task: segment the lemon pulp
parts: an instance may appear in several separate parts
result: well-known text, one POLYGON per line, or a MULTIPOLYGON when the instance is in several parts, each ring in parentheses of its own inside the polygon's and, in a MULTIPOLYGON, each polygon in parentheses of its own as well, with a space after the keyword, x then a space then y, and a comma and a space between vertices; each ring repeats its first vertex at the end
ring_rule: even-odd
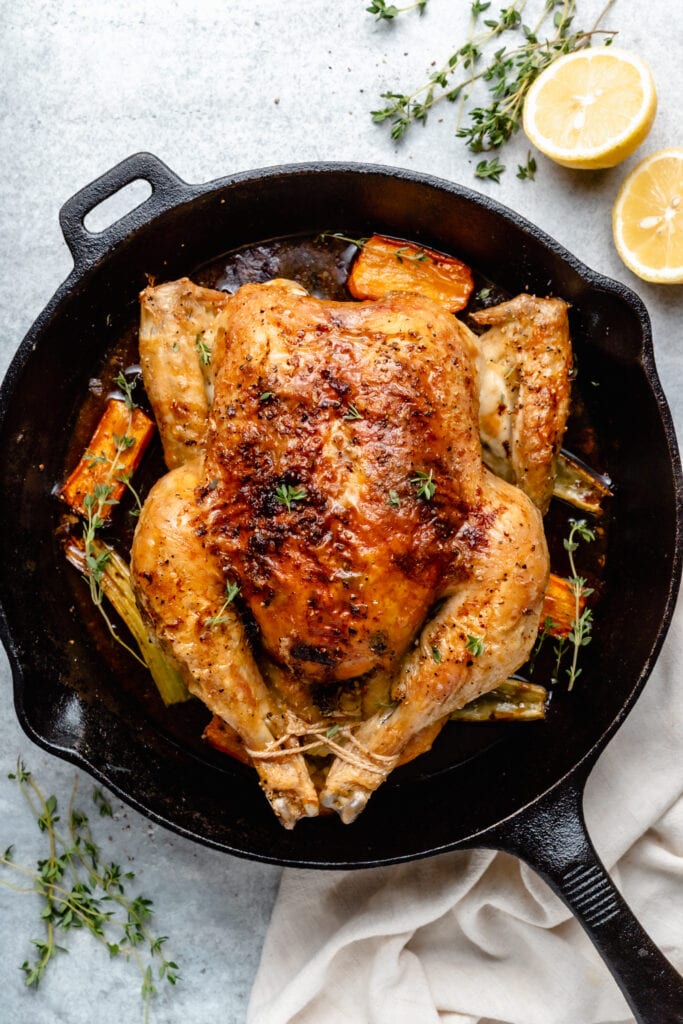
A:
POLYGON ((651 74, 646 64, 635 55, 608 47, 600 47, 571 53, 557 60, 542 72, 530 88, 525 105, 523 119, 525 131, 531 142, 546 155, 562 165, 582 169, 595 169, 614 166, 632 153, 649 133, 656 111, 656 93, 651 74))
POLYGON ((631 270, 645 280, 660 283, 683 283, 683 148, 670 148, 656 153, 642 161, 626 178, 619 191, 613 210, 613 230, 615 245, 622 259, 631 270))

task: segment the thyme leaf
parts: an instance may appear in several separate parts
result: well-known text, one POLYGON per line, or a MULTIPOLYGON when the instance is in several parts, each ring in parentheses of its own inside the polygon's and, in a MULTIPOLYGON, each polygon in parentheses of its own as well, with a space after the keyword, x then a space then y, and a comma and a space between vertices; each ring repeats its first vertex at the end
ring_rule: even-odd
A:
POLYGON ((578 574, 574 556, 581 542, 589 543, 594 541, 596 537, 595 531, 583 520, 569 519, 570 531, 562 543, 567 552, 571 575, 568 580, 573 591, 575 613, 568 636, 560 639, 555 646, 556 659, 554 677, 558 680, 561 667, 566 655, 571 651, 571 660, 566 672, 568 690, 571 691, 582 671, 578 664, 580 650, 591 642, 592 636, 593 616, 592 609, 585 607, 581 610, 583 599, 593 593, 593 589, 586 586, 586 579, 578 574))
POLYGON ((475 657, 479 657, 484 652, 485 644, 484 639, 468 633, 465 646, 467 651, 475 657))
POLYGON ((489 160, 483 160, 478 163, 475 170, 475 177, 483 179, 490 179, 499 184, 501 174, 505 171, 505 165, 501 164, 497 156, 489 160))
POLYGON ((400 264, 405 260, 416 263, 421 262, 432 262, 431 256, 422 249, 415 250, 413 246, 406 245, 398 248, 395 252, 395 257, 400 264))
POLYGON ((523 165, 518 165, 518 168, 516 177, 521 180, 535 180, 535 176, 537 168, 536 161, 529 150, 527 153, 527 162, 523 165))
POLYGON ((201 365, 206 366, 211 363, 211 351, 209 346, 203 339, 203 334, 197 333, 195 341, 195 349, 199 357, 201 365))
POLYGON ((350 403, 346 412, 343 417, 344 420, 361 420, 364 418, 357 408, 353 403, 350 403))
POLYGON ((275 492, 275 500, 280 504, 286 507, 289 513, 292 509, 292 503, 299 502, 306 500, 307 495, 305 488, 292 486, 293 485, 283 484, 278 487, 275 492))
POLYGON ((240 592, 240 587, 236 583, 227 582, 225 590, 225 599, 220 609, 215 616, 208 618, 205 623, 210 629, 229 620, 224 614, 227 608, 234 600, 240 592))
POLYGON ((376 21, 389 20, 393 20, 402 13, 417 9, 421 16, 424 12, 429 0, 416 0, 412 3, 402 7, 398 7, 393 4, 386 3, 386 0, 372 0, 371 4, 366 9, 367 13, 376 14, 376 21))
POLYGON ((137 378, 128 379, 121 370, 113 381, 123 394, 125 404, 129 411, 133 411, 137 406, 133 398, 133 392, 137 384, 137 378))
POLYGON ((426 501, 430 501, 433 497, 437 489, 437 485, 433 478, 433 471, 431 468, 428 474, 423 471, 417 471, 414 477, 410 478, 410 483, 416 487, 416 497, 422 498, 426 501))

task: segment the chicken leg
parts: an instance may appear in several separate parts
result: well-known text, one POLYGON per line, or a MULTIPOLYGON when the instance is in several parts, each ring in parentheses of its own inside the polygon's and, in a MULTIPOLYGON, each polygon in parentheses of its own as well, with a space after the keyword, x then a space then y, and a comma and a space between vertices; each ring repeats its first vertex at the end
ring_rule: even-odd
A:
POLYGON ((424 730, 447 720, 450 713, 501 683, 527 659, 537 634, 538 620, 548 575, 548 556, 540 514, 520 490, 487 473, 484 491, 484 505, 462 532, 461 540, 473 539, 469 554, 469 572, 465 581, 455 585, 437 615, 423 627, 418 646, 405 657, 392 686, 395 709, 384 709, 367 719, 354 734, 349 761, 340 756, 332 763, 320 803, 337 811, 345 823, 352 822, 398 762, 408 743, 424 730))
POLYGON ((240 618, 232 604, 225 605, 225 578, 218 561, 205 546, 203 526, 197 520, 195 492, 202 480, 202 465, 195 460, 173 470, 158 481, 144 504, 134 538, 131 564, 136 595, 162 648, 169 653, 182 672, 190 692, 239 733, 248 750, 262 755, 254 759, 264 792, 280 821, 291 829, 299 818, 318 814, 318 797, 295 739, 290 745, 292 753, 272 759, 262 756, 287 729, 285 718, 268 690, 256 664, 240 618))

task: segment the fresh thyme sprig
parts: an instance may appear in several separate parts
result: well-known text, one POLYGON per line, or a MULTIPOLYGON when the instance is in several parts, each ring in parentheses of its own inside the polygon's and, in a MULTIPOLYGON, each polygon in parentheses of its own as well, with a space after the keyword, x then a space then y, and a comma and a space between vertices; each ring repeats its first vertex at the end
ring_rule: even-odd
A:
POLYGON ((228 618, 224 614, 229 605, 231 604, 240 592, 240 586, 234 583, 228 582, 225 588, 225 599, 220 609, 216 615, 206 620, 206 625, 211 628, 228 621, 228 618))
POLYGON ((369 13, 377 15, 376 20, 392 20, 401 14, 417 9, 422 16, 429 0, 416 0, 413 3, 400 7, 387 3, 386 0, 372 0, 371 4, 365 9, 369 13))
POLYGON ((137 384, 137 378, 133 377, 130 381, 121 370, 113 382, 120 388, 126 408, 131 412, 138 407, 133 398, 133 392, 137 384))
MULTIPOLYGON (((533 27, 526 26, 522 17, 527 0, 513 0, 495 16, 480 20, 492 3, 473 0, 471 7, 471 29, 468 39, 450 55, 441 67, 431 73, 427 81, 409 94, 390 90, 380 95, 387 102, 385 106, 371 112, 374 123, 388 123, 392 138, 399 141, 415 122, 425 123, 431 109, 441 101, 459 102, 456 134, 473 153, 498 149, 520 128, 524 101, 531 84, 548 65, 563 55, 588 46, 596 33, 604 36, 608 45, 616 33, 598 27, 615 0, 609 0, 591 30, 575 29, 576 0, 545 0, 541 16, 533 27), (478 80, 486 88, 488 103, 475 106, 471 91, 478 80), (467 113, 468 123, 460 128, 460 118, 467 113), (483 24, 478 32, 473 31, 478 24, 483 24)), ((503 165, 494 173, 486 173, 487 165, 484 160, 476 166, 475 175, 499 181, 503 165)), ((533 179, 533 174, 527 173, 524 178, 533 179)))
POLYGON ((369 240, 370 236, 353 238, 345 235, 340 232, 326 231, 322 231, 315 237, 314 241, 318 243, 323 242, 331 238, 346 242, 360 249, 364 247, 369 240))
POLYGON ((417 471, 414 477, 410 478, 410 483, 416 487, 416 497, 422 498, 426 501, 430 501, 433 497, 437 489, 437 485, 433 478, 433 471, 431 468, 428 473, 421 471, 417 471))
MULTIPOLYGON (((571 691, 582 670, 578 664, 580 650, 591 642, 592 636, 593 614, 591 609, 585 606, 585 599, 593 593, 593 589, 586 586, 586 579, 578 575, 575 556, 581 541, 589 543, 596 539, 595 531, 589 527, 586 521, 570 519, 568 536, 563 540, 563 546, 567 552, 571 575, 567 579, 574 601, 574 612, 568 633, 556 637, 554 648, 555 662, 551 677, 552 684, 559 684, 562 667, 571 651, 571 661, 566 671, 567 687, 571 691)), ((547 615, 542 625, 528 664, 529 674, 534 674, 537 659, 546 640, 558 625, 547 615)))
MULTIPOLYGON (((155 979, 175 986, 179 976, 177 963, 162 951, 168 937, 154 935, 150 928, 153 911, 153 902, 141 895, 130 897, 125 886, 135 878, 131 871, 124 872, 118 864, 104 860, 100 848, 95 841, 85 812, 75 806, 78 784, 76 777, 68 805, 65 822, 59 826, 58 801, 54 795, 45 796, 24 764, 18 759, 16 770, 8 775, 15 780, 36 820, 39 830, 47 836, 47 857, 38 861, 35 869, 16 863, 12 845, 0 857, 0 866, 24 877, 26 885, 16 885, 1 877, 0 884, 17 893, 38 895, 43 903, 40 916, 45 928, 44 938, 31 940, 36 950, 36 957, 21 964, 25 984, 30 987, 38 986, 49 964, 59 952, 67 951, 57 940, 57 934, 84 928, 106 948, 111 958, 117 957, 134 962, 140 971, 144 1022, 149 1020, 150 1001, 157 991, 155 979)), ((98 787, 93 789, 93 801, 101 816, 112 816, 112 806, 98 787)))
POLYGON ((568 690, 571 691, 582 670, 578 665, 579 651, 592 641, 593 610, 586 606, 581 610, 584 599, 593 594, 593 589, 586 586, 586 579, 578 574, 574 556, 579 546, 580 541, 593 542, 596 536, 595 531, 589 527, 585 520, 569 519, 570 529, 568 537, 564 539, 563 546, 567 552, 570 569, 568 581, 571 585, 575 604, 575 611, 570 633, 557 641, 555 648, 556 658, 553 682, 558 681, 561 667, 567 653, 571 650, 571 660, 566 673, 568 690))

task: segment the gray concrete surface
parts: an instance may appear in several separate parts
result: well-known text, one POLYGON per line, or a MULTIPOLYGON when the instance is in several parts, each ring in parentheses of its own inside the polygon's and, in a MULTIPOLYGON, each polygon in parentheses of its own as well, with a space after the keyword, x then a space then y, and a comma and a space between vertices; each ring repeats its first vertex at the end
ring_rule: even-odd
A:
MULTIPOLYGON (((315 160, 358 160, 410 167, 478 187, 533 220, 594 268, 635 288, 645 301, 652 317, 658 364, 680 434, 683 423, 683 339, 681 335, 681 289, 643 285, 621 264, 611 242, 610 209, 619 183, 637 158, 612 171, 581 174, 561 169, 540 158, 536 184, 520 182, 510 170, 499 185, 473 180, 475 159, 454 136, 454 108, 436 110, 426 128, 415 127, 400 145, 369 119, 381 91, 421 82, 431 60, 441 61, 466 35, 468 3, 431 0, 424 18, 408 13, 395 23, 375 23, 362 0, 121 0, 117 3, 33 0, 0 2, 0 244, 1 374, 6 368, 23 335, 71 266, 58 226, 57 210, 73 192, 131 152, 151 149, 188 181, 205 181, 232 171, 285 162, 315 160)), ((166 934, 182 969, 182 982, 171 996, 158 999, 151 1015, 156 1024, 241 1022, 279 877, 278 869, 235 860, 174 837, 115 802, 115 818, 95 821, 107 855, 136 869, 141 888, 156 901, 159 932, 166 934)), ((142 1019, 136 981, 130 968, 111 961, 86 935, 75 936, 36 992, 24 989, 18 967, 41 932, 33 897, 0 892, 0 1024, 117 1024, 142 1019)), ((653 67, 660 103, 656 124, 638 156, 683 142, 680 96, 680 0, 644 5, 638 0, 618 0, 606 23, 620 30, 619 44, 642 54, 653 67)), ((9 669, 3 656, 0 673, 0 850, 13 842, 18 862, 28 863, 40 856, 41 840, 7 774, 19 754, 48 788, 66 800, 73 780, 73 768, 34 747, 21 733, 13 711, 9 669)), ((604 0, 579 0, 578 22, 592 24, 604 0)), ((527 143, 519 136, 503 160, 513 168, 526 159, 527 143)))

